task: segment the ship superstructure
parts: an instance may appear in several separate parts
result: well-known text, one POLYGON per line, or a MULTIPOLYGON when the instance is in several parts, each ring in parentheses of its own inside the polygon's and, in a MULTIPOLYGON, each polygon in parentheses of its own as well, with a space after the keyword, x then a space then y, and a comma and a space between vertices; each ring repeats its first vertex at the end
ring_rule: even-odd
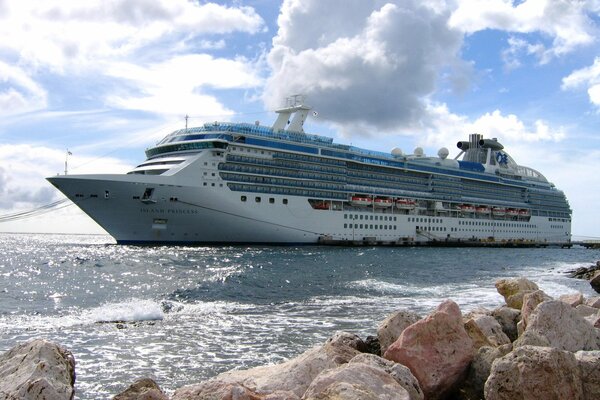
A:
POLYGON ((448 159, 449 151, 443 147, 435 157, 427 157, 419 147, 409 156, 398 149, 386 153, 335 143, 331 138, 304 133, 303 125, 311 110, 296 96, 281 110, 272 128, 256 124, 214 122, 173 132, 155 146, 146 150, 147 160, 126 174, 55 176, 47 179, 100 225, 120 243, 154 244, 251 243, 353 243, 358 242, 402 244, 442 243, 553 244, 569 243, 571 238, 571 210, 564 194, 536 170, 516 164, 497 139, 486 139, 477 133, 458 143, 459 155, 453 159, 448 159))

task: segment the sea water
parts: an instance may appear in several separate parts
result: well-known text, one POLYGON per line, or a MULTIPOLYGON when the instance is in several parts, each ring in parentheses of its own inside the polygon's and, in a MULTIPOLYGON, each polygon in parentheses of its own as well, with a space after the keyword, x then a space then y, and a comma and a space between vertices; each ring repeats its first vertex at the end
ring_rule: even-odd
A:
POLYGON ((498 278, 525 276, 536 282, 547 294, 554 296, 579 291, 590 297, 594 293, 587 282, 565 277, 565 271, 592 264, 600 258, 600 251, 580 249, 403 248, 302 246, 298 247, 232 246, 189 247, 141 247, 116 245, 109 236, 0 234, 0 353, 33 338, 44 338, 61 344, 74 354, 76 361, 76 399, 111 398, 138 378, 151 377, 169 394, 182 385, 200 382, 225 371, 281 362, 323 342, 337 330, 349 331, 364 337, 375 334, 378 323, 395 310, 406 309, 425 315, 446 298, 456 301, 464 313, 476 307, 496 308, 504 301, 493 285, 498 278))

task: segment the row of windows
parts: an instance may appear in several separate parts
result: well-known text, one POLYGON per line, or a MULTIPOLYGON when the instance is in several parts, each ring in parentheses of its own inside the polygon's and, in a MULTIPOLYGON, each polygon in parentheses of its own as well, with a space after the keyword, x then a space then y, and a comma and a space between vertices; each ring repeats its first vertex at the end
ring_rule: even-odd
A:
MULTIPOLYGON (((255 198, 255 202, 257 203, 261 203, 262 199, 260 196, 256 196, 255 198)), ((246 202, 247 200, 247 196, 243 195, 239 198, 242 202, 246 202)), ((275 198, 272 198, 272 197, 268 199, 268 201, 270 204, 274 204, 275 202, 275 198)), ((288 204, 288 200, 287 198, 283 198, 282 200, 282 204, 286 205, 288 204)))
POLYGON ((373 220, 378 221, 376 220, 385 221, 397 221, 397 217, 395 216, 379 215, 370 215, 354 214, 356 215, 348 214, 344 214, 344 219, 348 219, 363 220, 363 216, 365 221, 366 220, 373 220))
POLYGON ((379 230, 377 229, 386 230, 397 230, 397 227, 394 225, 389 225, 367 224, 355 224, 349 223, 351 224, 344 223, 344 228, 349 229, 372 229, 379 230))
POLYGON ((261 183, 265 184, 286 186, 301 187, 336 190, 343 190, 343 185, 328 183, 324 183, 316 181, 304 181, 281 178, 273 178, 260 176, 236 174, 232 173, 222 172, 220 174, 223 179, 227 180, 240 182, 261 183))
POLYGON ((287 187, 268 186, 231 183, 226 184, 231 190, 236 191, 254 192, 263 193, 281 194, 285 195, 298 196, 322 198, 331 198, 345 200, 347 195, 341 193, 313 190, 291 188, 287 187))
POLYGON ((346 169, 341 167, 319 164, 295 161, 284 159, 278 159, 258 158, 241 155, 230 154, 227 158, 228 161, 240 163, 244 163, 254 165, 260 165, 271 166, 281 168, 287 168, 296 170, 301 169, 336 174, 345 175, 346 169))
POLYGON ((265 175, 289 177, 301 179, 310 179, 326 181, 338 181, 345 182, 345 177, 338 177, 328 174, 324 174, 316 172, 307 172, 299 170, 295 170, 269 167, 253 166, 242 164, 226 163, 228 164, 220 164, 218 169, 225 171, 233 171, 259 175, 265 175))
POLYGON ((459 225, 464 225, 487 226, 510 227, 533 228, 537 228, 537 225, 533 224, 523 223, 501 222, 471 221, 459 221, 459 225))

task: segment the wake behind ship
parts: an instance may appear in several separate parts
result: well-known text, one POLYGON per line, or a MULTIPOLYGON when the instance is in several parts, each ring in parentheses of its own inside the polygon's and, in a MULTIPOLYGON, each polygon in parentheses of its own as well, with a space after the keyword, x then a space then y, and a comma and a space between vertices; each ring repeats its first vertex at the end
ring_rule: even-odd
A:
POLYGON ((272 127, 240 123, 208 123, 202 126, 174 131, 146 152, 147 160, 126 174, 69 175, 46 178, 120 243, 149 244, 202 244, 235 243, 292 244, 308 243, 461 244, 569 244, 571 239, 571 210, 564 194, 537 171, 517 164, 496 139, 485 139, 477 133, 458 143, 460 153, 453 159, 448 159, 449 151, 442 147, 436 157, 425 156, 419 147, 410 156, 397 149, 384 153, 336 143, 331 138, 304 133, 303 126, 310 109, 296 96, 281 110, 272 127))

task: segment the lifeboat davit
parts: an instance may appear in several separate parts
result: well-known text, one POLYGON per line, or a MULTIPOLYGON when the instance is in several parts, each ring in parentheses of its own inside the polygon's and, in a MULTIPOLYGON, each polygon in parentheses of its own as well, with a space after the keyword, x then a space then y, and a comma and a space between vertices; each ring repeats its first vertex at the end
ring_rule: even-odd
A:
POLYGON ((485 215, 490 213, 490 208, 486 206, 478 206, 480 207, 476 207, 476 213, 479 214, 485 215))
POLYGON ((318 202, 314 204, 313 208, 319 210, 329 210, 329 203, 322 201, 323 202, 318 202))
POLYGON ((530 215, 530 211, 526 209, 523 209, 519 210, 519 216, 521 216, 526 217, 530 215))
POLYGON ((493 216, 501 217, 506 215, 506 210, 505 208, 495 207, 492 211, 493 216))
POLYGON ((416 206, 416 201, 411 199, 401 198, 396 200, 396 207, 400 209, 414 209, 416 206))
POLYGON ((366 196, 352 196, 351 199, 351 204, 359 206, 368 206, 372 204, 372 200, 370 197, 366 196))
POLYGON ((377 207, 385 208, 390 207, 393 205, 393 201, 391 199, 387 198, 375 198, 374 201, 374 206, 377 207))

